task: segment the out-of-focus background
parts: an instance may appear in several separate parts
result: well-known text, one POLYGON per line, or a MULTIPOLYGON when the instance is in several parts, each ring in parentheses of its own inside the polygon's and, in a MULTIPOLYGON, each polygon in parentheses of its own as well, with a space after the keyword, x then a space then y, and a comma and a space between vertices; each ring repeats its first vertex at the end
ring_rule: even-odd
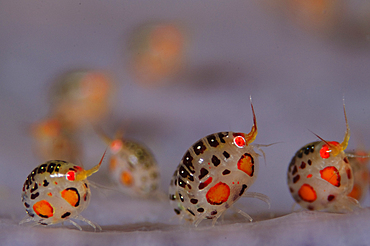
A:
MULTIPOLYGON (((0 2, 0 198, 0 238, 4 245, 51 243, 58 245, 130 244, 173 245, 204 243, 238 245, 249 241, 251 245, 272 244, 364 244, 368 242, 369 214, 367 209, 346 215, 300 212, 281 217, 290 213, 294 203, 286 184, 286 171, 291 158, 300 147, 318 139, 312 132, 328 140, 342 141, 346 129, 342 106, 344 96, 351 135, 348 152, 357 149, 370 150, 369 109, 370 75, 370 4, 366 1, 317 0, 227 1, 100 1, 90 0, 70 1, 15 1, 0 2), (30 172, 49 157, 61 127, 53 123, 55 119, 65 119, 63 133, 58 146, 67 146, 69 158, 89 169, 99 161, 106 147, 97 134, 96 127, 113 136, 119 130, 123 130, 125 138, 142 142, 151 149, 157 159, 161 176, 160 190, 167 192, 171 176, 186 150, 197 140, 209 134, 221 131, 238 131, 249 132, 252 125, 252 115, 248 97, 252 95, 259 131, 255 144, 277 143, 263 149, 266 154, 266 165, 261 157, 258 179, 249 190, 267 195, 271 198, 271 209, 257 199, 243 198, 236 203, 237 207, 250 214, 257 222, 251 224, 231 212, 213 228, 209 222, 202 222, 199 230, 171 218, 175 215, 167 201, 149 200, 134 198, 102 188, 94 189, 90 206, 81 214, 103 227, 103 233, 93 234, 86 226, 83 232, 61 225, 50 228, 21 226, 17 223, 26 215, 20 199, 22 185, 30 172), (84 87, 88 80, 96 82, 90 87, 84 87)), ((100 171, 90 178, 97 183, 107 186, 107 160, 100 171)), ((368 207, 370 203, 365 197, 361 205, 368 207)))

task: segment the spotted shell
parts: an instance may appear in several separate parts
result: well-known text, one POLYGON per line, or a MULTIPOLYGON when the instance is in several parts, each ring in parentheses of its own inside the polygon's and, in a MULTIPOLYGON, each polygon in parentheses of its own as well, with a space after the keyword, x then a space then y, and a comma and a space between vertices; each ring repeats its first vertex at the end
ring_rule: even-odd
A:
POLYGON ((23 204, 29 217, 19 223, 31 222, 35 222, 42 225, 48 225, 55 224, 66 221, 69 221, 81 230, 81 228, 74 222, 71 219, 75 218, 84 221, 95 228, 99 226, 84 218, 79 214, 89 205, 90 199, 90 189, 87 177, 99 169, 101 162, 96 166, 89 170, 85 170, 81 167, 65 161, 59 160, 51 160, 36 167, 28 176, 23 186, 21 198, 23 204))
MULTIPOLYGON (((169 196, 170 202, 176 214, 185 219, 192 222, 197 226, 203 219, 213 219, 213 223, 244 194, 257 178, 259 164, 258 159, 258 155, 251 144, 257 135, 257 129, 256 120, 252 104, 252 108, 254 119, 254 125, 250 134, 229 132, 221 132, 209 135, 201 139, 191 146, 186 152, 172 177, 169 189, 169 196)), ((244 214, 250 219, 250 215, 244 214)))
POLYGON ((323 210, 335 212, 340 212, 350 210, 357 205, 357 201, 347 196, 351 191, 353 187, 354 181, 352 170, 348 158, 343 150, 334 156, 330 151, 330 145, 341 145, 337 142, 330 142, 318 141, 306 145, 296 152, 289 165, 288 172, 288 184, 291 194, 296 202, 302 207, 311 210, 323 210))
POLYGON ((112 179, 124 193, 131 195, 131 196, 146 197, 155 195, 158 189, 160 180, 160 176, 157 163, 154 156, 148 148, 143 145, 133 141, 116 139, 111 142, 111 156, 109 168, 109 172, 112 179))

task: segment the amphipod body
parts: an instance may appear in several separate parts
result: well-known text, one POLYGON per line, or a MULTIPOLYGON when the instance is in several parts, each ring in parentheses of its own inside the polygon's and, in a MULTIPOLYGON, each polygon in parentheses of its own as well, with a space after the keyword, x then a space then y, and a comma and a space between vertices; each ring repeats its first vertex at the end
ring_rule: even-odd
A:
POLYGON ((354 181, 354 185, 352 191, 348 194, 349 196, 354 198, 360 202, 363 201, 367 194, 369 190, 369 186, 370 178, 368 166, 369 158, 367 153, 363 151, 356 151, 353 155, 349 155, 348 157, 353 173, 354 181))
POLYGON ((154 156, 148 148, 143 145, 131 140, 123 140, 122 137, 116 137, 113 141, 106 136, 102 136, 107 144, 108 144, 112 155, 111 156, 109 167, 110 178, 112 179, 122 192, 129 195, 139 197, 148 197, 156 195, 159 187, 160 177, 157 163, 154 156))
POLYGON ((311 210, 323 210, 333 212, 343 212, 350 211, 354 208, 359 206, 357 200, 347 196, 352 190, 354 182, 353 173, 347 156, 344 152, 348 144, 350 133, 344 106, 343 104, 346 123, 346 131, 344 139, 342 143, 334 141, 325 141, 325 140, 309 143, 296 152, 291 161, 288 170, 288 186, 295 201, 302 207, 311 210))
MULTIPOLYGON (((251 105, 253 114, 254 124, 250 133, 221 132, 209 135, 201 139, 191 146, 184 155, 173 176, 170 184, 169 193, 169 198, 176 214, 185 219, 192 222, 197 226, 203 219, 213 219, 213 225, 218 218, 242 196, 246 194, 247 189, 253 184, 257 177, 258 171, 258 155, 251 144, 254 140, 257 134, 257 128, 256 119, 252 103, 251 105)), ((249 196, 258 198, 268 202, 267 196, 255 193, 249 196)), ((252 220, 249 215, 239 210, 238 212, 252 220)))
POLYGON ((81 230, 81 227, 70 219, 82 220, 90 225, 95 229, 99 226, 84 218, 80 214, 88 205, 90 201, 90 187, 87 177, 98 171, 102 162, 104 154, 99 164, 89 170, 85 170, 81 167, 65 161, 59 160, 52 160, 42 164, 35 168, 28 176, 23 186, 22 195, 22 202, 25 207, 27 213, 30 217, 24 219, 19 223, 31 222, 35 222, 42 225, 48 225, 55 224, 69 220, 74 225, 81 230))

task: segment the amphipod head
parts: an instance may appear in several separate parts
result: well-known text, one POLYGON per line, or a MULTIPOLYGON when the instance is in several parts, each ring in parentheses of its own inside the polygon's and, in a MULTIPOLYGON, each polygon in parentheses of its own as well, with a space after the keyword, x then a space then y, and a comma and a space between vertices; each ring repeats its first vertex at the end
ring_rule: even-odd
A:
POLYGON ((345 105, 343 102, 344 118, 345 116, 346 128, 345 135, 342 143, 339 143, 335 141, 328 142, 324 140, 320 137, 318 135, 318 137, 327 144, 323 145, 320 151, 320 156, 325 159, 329 158, 331 156, 336 156, 347 148, 350 136, 350 131, 347 119, 345 107, 345 105))
POLYGON ((246 134, 242 133, 236 133, 234 136, 233 142, 237 147, 242 148, 245 146, 247 146, 254 141, 256 137, 258 132, 257 129, 257 125, 256 118, 252 101, 251 97, 250 96, 251 103, 251 107, 253 115, 253 125, 251 130, 250 133, 246 134))
POLYGON ((100 131, 99 129, 98 134, 103 141, 108 145, 110 150, 112 154, 115 154, 119 152, 124 146, 122 139, 123 139, 123 135, 124 135, 122 131, 118 131, 115 135, 114 139, 109 138, 101 129, 100 131))
POLYGON ((65 175, 67 180, 72 181, 78 181, 85 180, 86 178, 99 170, 102 162, 106 153, 106 151, 105 151, 99 163, 99 164, 88 170, 84 170, 83 168, 78 166, 74 166, 74 170, 69 170, 65 175))

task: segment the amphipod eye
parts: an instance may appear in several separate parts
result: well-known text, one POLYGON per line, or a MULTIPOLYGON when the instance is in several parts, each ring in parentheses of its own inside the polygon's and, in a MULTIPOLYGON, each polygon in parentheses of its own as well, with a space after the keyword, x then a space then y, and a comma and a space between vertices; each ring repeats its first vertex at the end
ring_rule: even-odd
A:
POLYGON ((335 141, 331 141, 326 144, 324 144, 320 150, 320 156, 324 159, 326 159, 330 157, 331 153, 334 148, 340 148, 340 144, 339 143, 335 141))
POLYGON ((75 172, 76 171, 68 171, 66 174, 66 179, 70 181, 74 181, 76 179, 75 172))
POLYGON ((233 141, 236 146, 240 148, 242 148, 246 145, 246 141, 245 141, 244 137, 240 136, 235 136, 237 137, 234 137, 233 141))
POLYGON ((114 154, 121 150, 123 146, 123 144, 121 140, 116 140, 112 141, 110 147, 113 154, 114 152, 114 154))

